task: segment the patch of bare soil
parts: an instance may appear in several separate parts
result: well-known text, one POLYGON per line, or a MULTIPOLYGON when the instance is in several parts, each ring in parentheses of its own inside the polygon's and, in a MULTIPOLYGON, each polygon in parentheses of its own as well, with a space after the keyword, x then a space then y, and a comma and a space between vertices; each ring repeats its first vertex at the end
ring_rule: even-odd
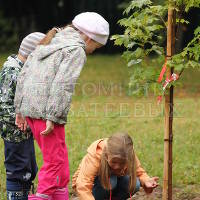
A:
MULTIPOLYGON (((188 187, 180 188, 177 187, 173 188, 173 200, 200 200, 200 186, 186 186, 188 187)), ((157 187, 152 194, 148 195, 146 195, 143 189, 142 189, 133 196, 132 199, 128 199, 131 200, 161 200, 162 198, 162 189, 161 187, 157 187)), ((79 198, 73 195, 72 195, 70 199, 71 200, 79 200, 79 198)))
MULTIPOLYGON (((179 188, 175 187, 177 188, 173 188, 173 200, 200 200, 200 191, 197 191, 193 188, 191 188, 191 190, 188 188, 179 188)), ((146 195, 144 191, 142 190, 140 191, 136 194, 135 195, 133 199, 136 200, 161 200, 162 198, 162 189, 163 188, 159 187, 154 190, 154 192, 150 195, 146 195)))

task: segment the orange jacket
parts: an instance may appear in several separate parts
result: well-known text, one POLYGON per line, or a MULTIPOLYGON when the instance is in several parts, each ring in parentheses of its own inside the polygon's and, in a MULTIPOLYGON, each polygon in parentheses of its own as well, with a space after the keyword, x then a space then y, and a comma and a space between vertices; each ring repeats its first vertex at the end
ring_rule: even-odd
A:
MULTIPOLYGON (((95 177, 97 176, 100 163, 100 158, 104 147, 106 142, 106 139, 101 139, 92 143, 87 150, 88 153, 85 155, 80 164, 78 168, 78 169, 73 176, 72 181, 72 187, 76 192, 81 200, 95 200, 92 194, 92 190, 95 177)), ((149 177, 145 171, 141 166, 139 159, 138 159, 136 155, 136 173, 141 183, 142 186, 146 180, 150 178, 149 177)))

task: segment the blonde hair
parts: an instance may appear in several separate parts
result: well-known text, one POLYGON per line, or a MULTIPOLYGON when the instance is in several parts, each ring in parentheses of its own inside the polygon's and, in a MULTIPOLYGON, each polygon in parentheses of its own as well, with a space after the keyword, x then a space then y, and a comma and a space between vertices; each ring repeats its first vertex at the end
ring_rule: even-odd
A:
POLYGON ((63 27, 59 28, 55 27, 48 31, 45 37, 41 40, 39 44, 42 45, 48 45, 51 41, 53 37, 54 39, 54 37, 58 31, 63 29, 67 27, 70 27, 74 29, 80 33, 81 34, 83 33, 81 32, 71 24, 70 24, 68 25, 67 25, 63 27))
POLYGON ((127 165, 127 175, 130 177, 129 182, 129 191, 130 193, 134 192, 136 185, 136 172, 135 159, 135 155, 133 147, 133 142, 130 136, 126 133, 117 133, 108 138, 107 143, 107 144, 104 148, 101 157, 101 159, 99 171, 99 178, 102 185, 105 189, 110 190, 111 186, 110 185, 110 181, 109 179, 111 175, 111 170, 108 163, 107 159, 107 155, 112 156, 112 157, 116 156, 119 158, 126 159, 127 165))
POLYGON ((39 44, 42 45, 48 45, 51 41, 53 37, 54 37, 57 32, 57 29, 56 28, 52 28, 52 29, 48 31, 45 37, 41 40, 39 44))

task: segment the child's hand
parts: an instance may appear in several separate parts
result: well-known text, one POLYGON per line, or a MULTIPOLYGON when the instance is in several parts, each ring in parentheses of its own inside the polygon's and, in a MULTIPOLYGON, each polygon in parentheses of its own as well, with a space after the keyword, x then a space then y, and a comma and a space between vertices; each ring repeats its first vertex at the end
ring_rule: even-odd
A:
POLYGON ((54 126, 54 122, 50 121, 51 120, 46 120, 46 130, 43 131, 39 134, 44 135, 48 135, 52 130, 53 132, 54 126))
POLYGON ((19 113, 20 114, 16 114, 15 126, 16 124, 20 130, 25 131, 27 128, 27 123, 24 117, 19 113))
POLYGON ((152 192, 158 185, 157 181, 160 179, 157 177, 153 177, 151 178, 150 178, 145 182, 143 187, 146 193, 148 194, 152 193, 152 192))

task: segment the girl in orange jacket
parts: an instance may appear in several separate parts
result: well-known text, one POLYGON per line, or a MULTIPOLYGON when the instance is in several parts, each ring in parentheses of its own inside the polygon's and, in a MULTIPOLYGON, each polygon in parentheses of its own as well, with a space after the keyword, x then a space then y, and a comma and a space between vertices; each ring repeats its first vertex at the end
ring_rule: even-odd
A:
POLYGON ((142 186, 146 193, 151 193, 158 185, 157 181, 159 177, 154 177, 150 178, 145 171, 141 166, 140 162, 134 152, 133 143, 131 137, 127 134, 121 133, 119 134, 115 134, 107 139, 101 139, 96 141, 91 144, 87 151, 88 152, 82 160, 77 171, 75 173, 72 180, 72 186, 75 191, 78 195, 81 200, 96 200, 115 199, 124 200, 130 197, 139 190, 140 186, 142 186))

